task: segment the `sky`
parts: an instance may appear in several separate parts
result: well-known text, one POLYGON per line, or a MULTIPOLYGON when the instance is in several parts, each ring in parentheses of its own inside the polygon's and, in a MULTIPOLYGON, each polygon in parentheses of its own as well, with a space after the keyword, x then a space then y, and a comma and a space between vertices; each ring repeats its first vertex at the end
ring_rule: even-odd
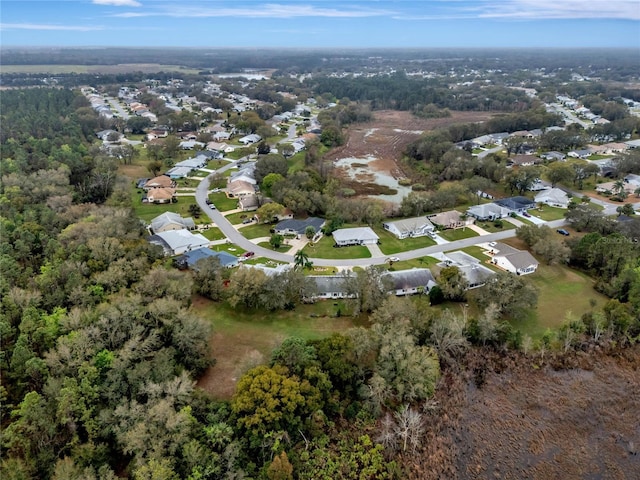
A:
POLYGON ((205 0, 0 0, 0 46, 145 46, 208 47, 217 48, 232 47, 351 48, 457 47, 638 47, 640 65, 640 0, 342 0, 205 0))

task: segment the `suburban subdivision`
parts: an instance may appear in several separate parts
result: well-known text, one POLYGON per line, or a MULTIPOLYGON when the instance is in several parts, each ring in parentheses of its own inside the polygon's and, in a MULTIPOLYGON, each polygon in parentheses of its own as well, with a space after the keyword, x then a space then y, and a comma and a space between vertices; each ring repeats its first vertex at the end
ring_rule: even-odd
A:
POLYGON ((640 469, 640 376, 640 93, 636 51, 397 50, 253 50, 61 49, 50 66, 45 50, 4 49, 0 96, 2 176, 0 191, 2 379, 2 478, 101 479, 254 479, 636 478, 640 469))

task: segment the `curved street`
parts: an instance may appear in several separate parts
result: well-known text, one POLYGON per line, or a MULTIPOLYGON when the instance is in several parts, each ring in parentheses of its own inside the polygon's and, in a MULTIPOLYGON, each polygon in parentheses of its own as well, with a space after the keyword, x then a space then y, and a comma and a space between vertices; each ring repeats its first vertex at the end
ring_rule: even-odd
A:
MULTIPOLYGON (((243 236, 225 217, 219 210, 212 210, 207 203, 210 181, 211 177, 217 173, 221 173, 237 166, 239 162, 246 159, 242 159, 230 163, 212 173, 200 182, 195 192, 196 201, 199 206, 230 241, 246 251, 253 251, 257 255, 280 262, 293 263, 295 259, 293 255, 273 251, 255 244, 243 236)), ((408 260, 447 251, 455 250, 475 245, 482 242, 496 241, 515 236, 515 229, 511 229, 500 232, 492 233, 478 237, 473 237, 395 254, 400 260, 408 260)), ((338 259, 310 258, 314 265, 326 267, 332 266, 339 267, 353 267, 357 266, 364 267, 371 265, 381 265, 387 262, 388 255, 381 255, 368 258, 348 259, 338 259)), ((565 220, 561 219, 545 223, 553 229, 565 225, 565 220)))

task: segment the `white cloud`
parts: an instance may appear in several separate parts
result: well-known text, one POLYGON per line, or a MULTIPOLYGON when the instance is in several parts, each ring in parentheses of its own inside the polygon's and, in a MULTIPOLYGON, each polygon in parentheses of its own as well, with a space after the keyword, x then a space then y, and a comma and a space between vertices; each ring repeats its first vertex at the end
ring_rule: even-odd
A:
POLYGON ((118 6, 131 7, 138 7, 143 5, 135 0, 92 0, 92 3, 98 5, 118 6))
POLYGON ((617 19, 640 20, 640 10, 638 0, 514 0, 505 0, 500 2, 483 2, 478 9, 479 17, 486 18, 542 19, 617 19))
POLYGON ((41 24, 25 23, 0 23, 0 30, 37 30, 60 31, 90 31, 103 30, 103 27, 97 26, 86 26, 64 25, 41 24))
MULTIPOLYGON (((130 12, 115 14, 116 17, 132 18, 146 16, 167 16, 179 18, 235 17, 258 18, 285 18, 308 17, 355 18, 362 18, 378 16, 390 16, 396 13, 388 10, 357 7, 345 7, 340 9, 326 8, 309 5, 277 4, 267 4, 255 5, 250 7, 210 8, 196 7, 179 4, 164 7, 156 10, 144 12, 130 12)), ((110 0, 97 0, 101 2, 110 0)))

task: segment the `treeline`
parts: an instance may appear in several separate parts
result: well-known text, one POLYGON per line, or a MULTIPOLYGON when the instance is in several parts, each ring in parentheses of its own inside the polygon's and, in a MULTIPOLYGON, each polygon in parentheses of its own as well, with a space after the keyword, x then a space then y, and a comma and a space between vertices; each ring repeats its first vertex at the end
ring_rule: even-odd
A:
POLYGON ((434 105, 442 109, 465 111, 524 111, 532 107, 532 100, 521 91, 504 87, 471 85, 467 86, 458 86, 452 89, 441 80, 409 78, 403 72, 390 75, 379 75, 368 77, 359 76, 337 77, 315 77, 309 81, 313 86, 314 92, 323 95, 331 95, 337 99, 347 98, 352 101, 369 102, 372 109, 392 109, 421 112, 426 105, 434 105))

